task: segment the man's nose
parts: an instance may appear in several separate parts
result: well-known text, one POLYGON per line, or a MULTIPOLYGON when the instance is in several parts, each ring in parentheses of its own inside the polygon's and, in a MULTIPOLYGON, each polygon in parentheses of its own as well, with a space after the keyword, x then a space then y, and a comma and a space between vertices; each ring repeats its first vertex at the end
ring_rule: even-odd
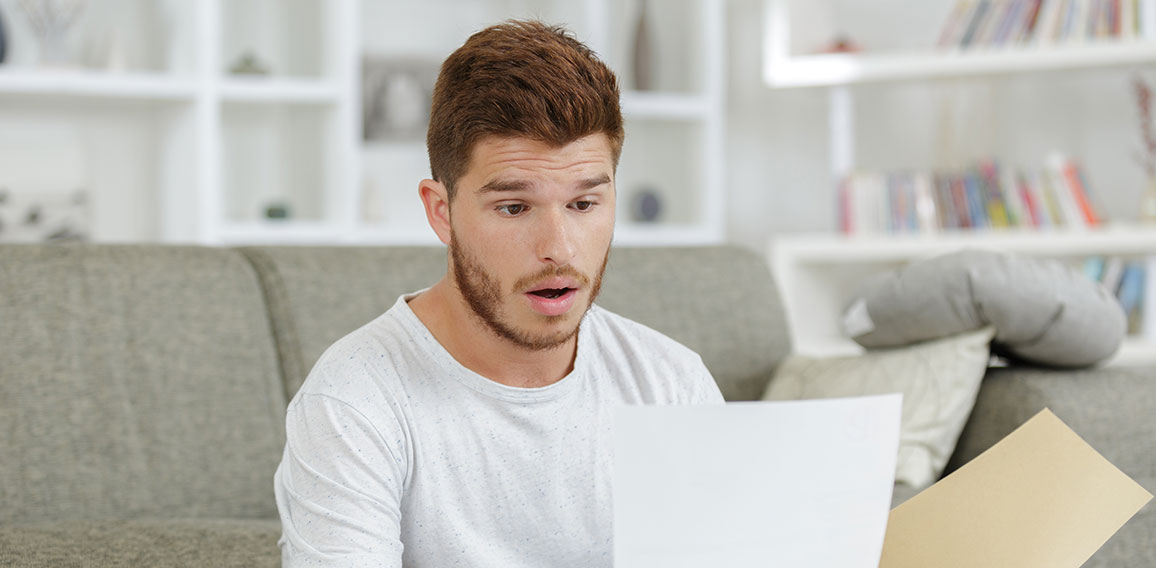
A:
POLYGON ((576 253, 575 233, 565 210, 553 209, 540 217, 538 225, 536 229, 537 253, 540 260, 558 265, 567 265, 572 261, 576 253))

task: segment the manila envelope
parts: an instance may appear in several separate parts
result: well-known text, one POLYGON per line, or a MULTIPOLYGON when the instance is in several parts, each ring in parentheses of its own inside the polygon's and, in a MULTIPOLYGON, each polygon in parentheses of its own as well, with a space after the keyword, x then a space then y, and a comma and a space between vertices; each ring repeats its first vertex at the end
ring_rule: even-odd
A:
POLYGON ((1053 568, 1080 567, 1124 524, 1150 500, 1153 496, 1099 454, 1046 408, 983 454, 890 512, 880 568, 980 567, 1053 568))

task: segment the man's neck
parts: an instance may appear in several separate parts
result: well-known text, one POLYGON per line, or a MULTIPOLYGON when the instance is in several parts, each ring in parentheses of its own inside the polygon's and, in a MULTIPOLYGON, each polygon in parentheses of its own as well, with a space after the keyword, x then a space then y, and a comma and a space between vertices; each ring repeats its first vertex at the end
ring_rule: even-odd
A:
POLYGON ((558 347, 544 350, 528 350, 501 337, 486 325, 473 313, 447 276, 429 289, 411 300, 408 305, 434 337, 461 365, 495 382, 512 387, 529 388, 546 386, 558 382, 572 370, 577 348, 577 334, 558 347))

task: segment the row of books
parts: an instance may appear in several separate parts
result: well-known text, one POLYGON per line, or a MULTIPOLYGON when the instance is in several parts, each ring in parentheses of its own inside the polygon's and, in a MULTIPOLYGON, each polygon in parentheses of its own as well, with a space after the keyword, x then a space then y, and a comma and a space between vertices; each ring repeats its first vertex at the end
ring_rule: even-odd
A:
POLYGON ((1101 224, 1104 219, 1092 198, 1085 176, 1076 162, 1060 155, 1052 155, 1043 169, 1025 172, 1003 167, 993 160, 983 160, 965 171, 945 172, 911 171, 903 172, 855 172, 840 182, 838 192, 839 222, 842 232, 849 234, 908 233, 933 233, 946 230, 972 230, 1014 228, 1084 228, 1101 224))
POLYGON ((999 47, 1003 46, 1085 41, 1103 38, 1130 39, 1141 37, 1156 37, 1156 1, 1150 0, 958 0, 940 34, 937 46, 944 48, 999 47))
POLYGON ((1142 335, 1147 338, 1156 339, 1156 257, 1146 259, 1130 260, 1114 256, 1109 257, 1097 256, 1086 259, 1083 269, 1085 274, 1091 279, 1100 283, 1118 299, 1127 316, 1129 334, 1142 335))

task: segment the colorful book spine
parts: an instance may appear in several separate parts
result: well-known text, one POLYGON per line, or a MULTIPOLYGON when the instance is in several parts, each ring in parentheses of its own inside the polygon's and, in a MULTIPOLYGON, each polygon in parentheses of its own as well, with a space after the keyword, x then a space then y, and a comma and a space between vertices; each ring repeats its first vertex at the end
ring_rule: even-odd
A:
POLYGON ((1141 322, 1142 318, 1141 305, 1144 298, 1145 275, 1143 265, 1136 262, 1130 262, 1125 265, 1117 293, 1117 297, 1127 317, 1129 333, 1137 333, 1141 331, 1141 322))

